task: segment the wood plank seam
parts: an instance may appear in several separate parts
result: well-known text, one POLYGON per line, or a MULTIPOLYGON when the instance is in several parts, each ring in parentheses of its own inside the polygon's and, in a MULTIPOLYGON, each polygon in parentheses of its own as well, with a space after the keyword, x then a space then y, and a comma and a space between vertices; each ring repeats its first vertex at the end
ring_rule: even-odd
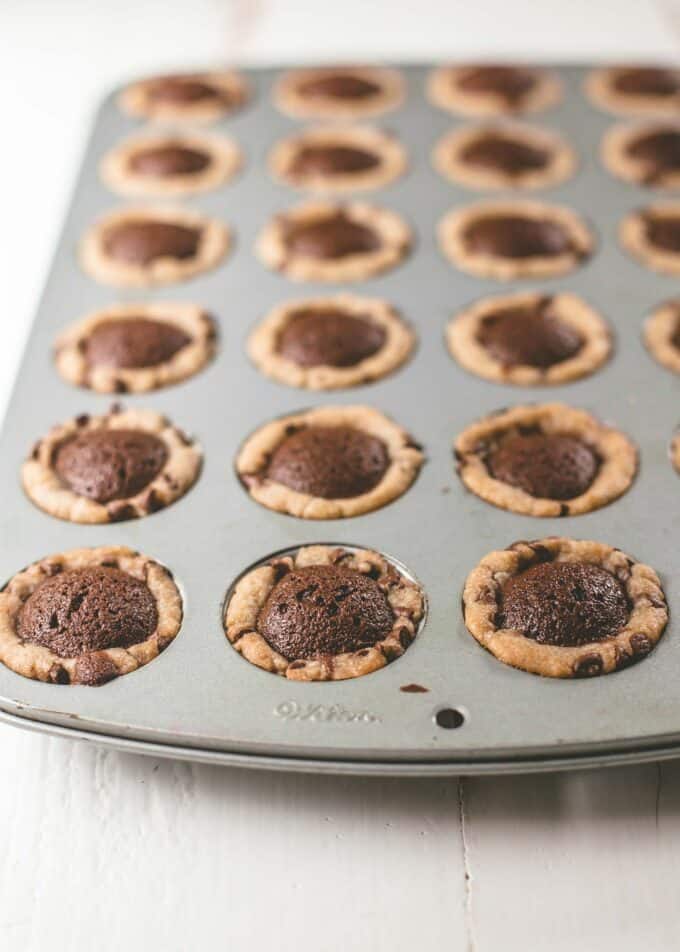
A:
POLYGON ((467 952, 475 952, 476 944, 474 935, 473 914, 472 904, 473 900, 473 878, 470 864, 469 847, 467 839, 465 794, 464 779, 459 776, 457 789, 458 795, 458 805, 464 879, 464 923, 466 934, 467 952))

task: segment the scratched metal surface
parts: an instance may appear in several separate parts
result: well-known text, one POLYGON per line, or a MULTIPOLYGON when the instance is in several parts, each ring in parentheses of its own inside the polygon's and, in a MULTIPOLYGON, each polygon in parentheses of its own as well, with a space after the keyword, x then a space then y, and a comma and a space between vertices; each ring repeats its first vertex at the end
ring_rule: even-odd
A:
POLYGON ((524 769, 531 763, 606 762, 609 755, 633 759, 680 744, 680 698, 676 686, 680 647, 675 627, 679 593, 676 575, 680 484, 668 460, 668 442, 678 419, 678 380, 651 361, 640 341, 641 322, 650 308, 677 291, 677 281, 647 272, 624 255, 614 239, 620 218, 655 194, 614 181, 596 158, 599 138, 612 120, 591 107, 580 93, 584 69, 560 68, 567 95, 561 105, 530 121, 562 130, 580 154, 580 170, 572 180, 535 197, 568 204, 588 217, 597 235, 597 253, 580 271, 556 280, 504 285, 460 274, 442 259, 435 242, 435 226, 446 210, 480 197, 443 181, 430 167, 429 152, 441 134, 461 121, 436 110, 422 96, 426 68, 408 67, 408 100, 378 123, 400 135, 410 155, 411 169, 403 179, 369 198, 398 211, 411 223, 417 240, 412 255, 393 272, 352 287, 355 292, 385 297, 397 305, 418 332, 420 346, 412 362, 392 377, 368 387, 325 395, 286 388, 260 376, 243 353, 247 332, 275 302, 331 291, 327 285, 295 285, 265 269, 252 253, 255 237, 270 217, 303 197, 268 178, 265 158, 274 142, 299 124, 275 112, 269 94, 277 70, 249 70, 254 95, 248 109, 214 127, 237 138, 246 155, 245 171, 232 184, 186 203, 225 220, 235 233, 235 250, 216 271, 178 286, 141 293, 121 292, 97 284, 79 270, 74 251, 83 232, 103 211, 123 204, 98 179, 97 162, 107 149, 141 125, 120 114, 112 96, 102 106, 22 365, 0 442, 0 579, 48 553, 83 545, 127 544, 157 558, 173 570, 185 597, 185 622, 176 640, 158 660, 99 689, 45 685, 25 679, 0 666, 0 709, 40 728, 71 727, 103 741, 209 753, 210 759, 291 758, 293 768, 308 760, 353 762, 369 771, 386 761, 425 771, 434 760, 455 770, 524 769), (196 488, 172 507, 142 520, 102 527, 77 526, 50 518, 23 498, 18 470, 33 441, 54 423, 79 413, 105 411, 111 399, 65 385, 52 367, 50 349, 56 333, 69 321, 116 300, 183 299, 207 306, 218 318, 222 338, 216 361, 195 379, 165 391, 125 399, 126 405, 154 407, 197 436, 205 449, 205 467, 196 488), (656 651, 644 663, 605 678, 567 682, 542 679, 504 666, 483 651, 464 629, 459 602, 465 576, 483 554, 513 541, 556 533, 611 542, 659 570, 671 607, 671 624, 656 651), (253 668, 232 650, 222 634, 221 607, 229 586, 247 566, 285 547, 331 541, 377 548, 403 562, 427 590, 429 613, 421 634, 401 660, 370 676, 340 683, 294 684, 253 668), (264 510, 248 497, 233 474, 233 458, 243 438, 266 419, 312 405, 350 403, 372 404, 405 425, 424 446, 429 460, 409 493, 383 510, 354 519, 321 523, 293 519, 264 510), (641 474, 626 496, 603 510, 578 518, 538 520, 503 512, 466 493, 452 470, 451 442, 468 422, 499 407, 546 398, 565 400, 620 426, 636 441, 641 453, 641 474), (564 387, 529 391, 495 385, 466 374, 446 355, 443 330, 449 315, 476 298, 515 287, 577 291, 603 312, 616 331, 616 351, 611 363, 593 377, 564 387), (463 711, 467 720, 457 731, 436 727, 432 714, 449 704, 463 711), (427 694, 403 694, 398 687, 414 681, 430 688, 427 694))

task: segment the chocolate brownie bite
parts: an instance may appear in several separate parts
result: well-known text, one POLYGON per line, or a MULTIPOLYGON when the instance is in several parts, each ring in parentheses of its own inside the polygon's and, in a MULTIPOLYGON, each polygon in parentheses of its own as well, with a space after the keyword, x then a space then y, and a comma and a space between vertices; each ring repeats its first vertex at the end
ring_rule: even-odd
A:
POLYGON ((568 273, 584 262, 593 251, 593 238, 587 226, 581 218, 567 208, 535 202, 506 201, 497 203, 487 202, 453 210, 441 222, 439 228, 440 243, 445 256, 457 267, 476 276, 507 280, 528 277, 549 277, 568 273))
POLYGON ((124 209, 110 213, 95 223, 86 234, 80 246, 80 260, 85 271, 97 281, 120 287, 149 287, 182 281, 216 267, 229 248, 230 235, 226 225, 196 212, 178 208, 149 206, 124 209))
POLYGON ((680 299, 672 299, 662 304, 652 312, 645 323, 643 334, 644 343, 651 354, 659 363, 676 374, 680 374, 680 299))
POLYGON ((387 376, 399 367, 410 357, 415 345, 415 335, 393 308, 383 300, 346 295, 295 301, 275 307, 255 329, 248 340, 248 353, 255 364, 264 374, 288 385, 314 390, 328 390, 361 385, 387 376))
POLYGON ((664 189, 676 189, 680 187, 680 123, 668 121, 616 125, 605 134, 602 142, 601 153, 604 164, 614 175, 633 184, 649 186, 664 189))
POLYGON ((677 116, 680 111, 680 69, 664 65, 640 64, 613 66, 594 70, 587 77, 585 87, 587 95, 598 106, 610 112, 633 115, 658 115, 677 116))
POLYGON ((170 121, 213 122, 240 109, 247 99, 247 90, 243 78, 234 71, 202 72, 156 76, 131 84, 123 90, 118 100, 121 110, 134 117, 154 121, 170 121))
POLYGON ((297 118, 334 119, 351 119, 377 115, 393 109, 400 104, 403 98, 403 82, 400 74, 394 70, 383 68, 359 66, 335 66, 329 67, 292 70, 283 74, 275 88, 276 105, 284 112, 297 118))
POLYGON ((356 202, 341 205, 325 202, 302 204, 274 218, 261 234, 257 246, 258 255, 269 268, 282 272, 291 280, 335 282, 359 281, 395 267, 408 252, 411 242, 411 231, 402 218, 392 211, 356 202))
POLYGON ((455 440, 455 454, 458 472, 464 485, 482 499, 498 507, 522 514, 543 517, 569 516, 587 513, 610 503, 628 490, 637 471, 637 449, 621 431, 604 425, 589 413, 557 403, 515 407, 492 414, 466 428, 455 440))
POLYGON ((353 366, 376 353, 384 344, 385 334, 382 328, 354 315, 349 314, 338 308, 326 310, 306 307, 296 311, 279 335, 278 346, 282 355, 302 367, 325 365, 340 367, 353 366))
POLYGON ((238 652, 252 664, 292 680, 307 681, 343 680, 371 673, 400 657, 416 637, 425 612, 425 597, 418 584, 393 563, 375 551, 323 546, 306 546, 293 553, 275 557, 250 570, 236 583, 225 605, 224 622, 226 636, 238 652))
POLYGON ((569 178, 576 168, 576 157, 574 151, 561 136, 545 130, 515 123, 487 124, 477 126, 464 126, 446 134, 438 143, 433 154, 434 165, 441 174, 455 183, 474 189, 487 190, 512 188, 531 190, 553 186, 569 178))
POLYGON ((680 202, 669 202, 664 204, 653 205, 633 212, 626 216, 622 222, 619 231, 620 240, 624 248, 642 264, 651 270, 672 275, 680 275, 680 202))
POLYGON ((102 180, 114 191, 128 197, 155 197, 192 195, 218 188, 230 180, 240 168, 242 159, 240 151, 234 142, 224 137, 178 133, 138 135, 124 141, 106 155, 99 166, 102 180))
POLYGON ((467 577, 463 598, 465 625, 476 640, 503 663, 542 676, 563 678, 599 676, 624 668, 648 656, 662 634, 668 621, 668 609, 659 578, 654 570, 605 543, 551 537, 533 542, 517 542, 504 551, 490 552, 467 577))
POLYGON ((380 188, 392 182, 402 174, 406 167, 405 151, 395 137, 370 126, 324 126, 295 133, 277 144, 270 155, 269 164, 273 175, 287 184, 310 191, 336 194, 380 188))
POLYGON ((453 317, 447 327, 446 338, 449 351, 456 361, 467 370, 488 380, 520 386, 543 386, 558 385, 589 375, 601 367, 609 358, 612 348, 612 335, 604 319, 581 298, 569 293, 545 294, 538 292, 525 292, 482 299, 453 317))
POLYGON ((193 304, 180 302, 121 304, 100 310, 74 323, 58 336, 55 347, 55 362, 60 375, 70 383, 104 393, 142 393, 178 383, 200 371, 213 357, 216 345, 216 326, 214 320, 201 308, 193 304))
POLYGON ((140 316, 134 316, 123 321, 117 320, 100 323, 89 336, 85 349, 88 362, 92 366, 109 366, 135 369, 159 364, 168 361, 180 350, 188 344, 189 338, 178 328, 166 322, 150 320, 140 316))
POLYGON ((279 418, 261 427, 246 440, 236 459, 236 471, 252 498, 265 507, 304 519, 330 519, 356 516, 380 508, 405 493, 415 479, 423 462, 423 454, 407 432, 376 410, 364 406, 319 408, 279 418))
POLYGON ((71 522, 92 524, 113 522, 142 517, 166 507, 186 493, 198 477, 202 459, 200 447, 161 415, 151 411, 113 408, 107 415, 96 417, 83 415, 55 427, 37 443, 22 468, 22 481, 25 492, 36 505, 49 514, 71 522))
POLYGON ((180 630, 183 612, 182 599, 169 571, 157 562, 128 548, 107 546, 93 549, 77 549, 44 558, 13 576, 0 594, 0 661, 16 673, 40 681, 62 684, 100 685, 147 664, 166 648, 180 630))
POLYGON ((497 116, 527 114, 542 111, 556 104, 561 97, 561 85, 555 76, 544 69, 522 64, 481 63, 441 67, 431 73, 428 82, 428 95, 434 104, 447 111, 473 116, 497 116))

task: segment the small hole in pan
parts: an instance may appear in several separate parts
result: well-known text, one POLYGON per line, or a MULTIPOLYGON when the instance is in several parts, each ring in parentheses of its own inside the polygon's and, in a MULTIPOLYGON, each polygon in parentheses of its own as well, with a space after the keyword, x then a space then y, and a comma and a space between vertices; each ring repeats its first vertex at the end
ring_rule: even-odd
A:
POLYGON ((465 721, 465 716, 461 711, 455 708, 446 707, 438 710, 434 716, 434 720, 439 727, 446 729, 453 729, 461 727, 465 721))

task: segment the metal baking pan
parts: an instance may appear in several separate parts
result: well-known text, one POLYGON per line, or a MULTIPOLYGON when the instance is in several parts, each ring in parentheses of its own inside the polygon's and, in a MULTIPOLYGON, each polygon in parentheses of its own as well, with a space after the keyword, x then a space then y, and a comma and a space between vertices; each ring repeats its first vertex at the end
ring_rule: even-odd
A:
POLYGON ((265 161, 272 144, 300 124, 275 111, 270 93, 278 70, 247 71, 253 95, 247 108, 215 126, 238 140, 246 155, 245 170, 231 184, 185 203, 227 221, 236 236, 234 251, 217 270, 183 284, 147 292, 119 292, 93 282, 78 266, 75 247, 87 227, 105 211, 123 204, 100 182, 96 168, 103 153, 142 125, 120 114, 113 94, 102 106, 17 381, 0 442, 0 579, 42 556, 82 545, 125 544, 170 566, 185 598, 185 621, 176 641, 152 664, 99 688, 48 685, 22 678, 0 665, 0 712, 11 723, 160 755, 294 769, 419 774, 551 769, 680 755, 680 722, 677 549, 680 520, 680 482, 668 459, 668 444, 678 419, 678 381, 646 354, 639 335, 646 313, 678 289, 673 279, 656 275, 627 258, 616 242, 617 224, 626 212, 654 199, 652 192, 617 181, 601 167, 597 154, 601 135, 614 119, 592 108, 581 92, 585 68, 556 67, 566 88, 563 102, 530 122, 561 130, 581 156, 574 178, 535 197, 568 205, 589 219, 599 246, 586 266, 558 280, 501 284, 461 274, 444 260, 436 245, 435 226, 448 209, 480 198, 443 180, 431 167, 430 152, 440 136, 459 121, 428 104, 423 91, 427 67, 404 67, 409 92, 403 107, 376 122, 396 133, 409 151, 410 172, 368 199, 400 212, 414 228, 416 248, 400 268, 352 288, 393 302, 417 330, 420 345, 411 363, 377 385, 318 395, 285 387, 261 376, 244 354, 248 331, 275 303, 331 291, 327 285, 296 285, 265 269, 252 252, 257 234, 272 215, 302 199, 298 193, 271 180, 265 161), (125 405, 155 408, 198 437, 206 453, 198 484, 177 504, 141 520, 97 527, 73 525, 48 517, 23 497, 18 468, 33 442, 54 424, 82 412, 105 412, 111 398, 70 387, 55 373, 51 352, 56 333, 79 316, 118 300, 183 299, 205 306, 217 317, 221 331, 218 358, 198 376, 168 390, 125 398, 125 405), (481 649, 464 627, 460 603, 464 578, 486 551, 551 533, 600 540, 626 550, 659 571, 671 607, 671 623, 656 650, 643 663, 605 677, 570 682, 541 678, 506 667, 481 649), (281 549, 320 541, 372 547, 400 560, 422 583, 429 601, 428 620, 404 657, 372 675, 337 683, 294 683, 259 670, 242 659, 226 642, 221 623, 222 603, 233 580, 251 564, 281 549), (414 487, 387 508, 354 519, 321 523, 295 519, 266 510, 250 499, 233 473, 234 455, 246 435, 272 417, 315 404, 368 403, 405 426, 424 446, 428 460, 414 487), (602 510, 581 517, 537 520, 496 509, 466 492, 453 471, 452 440, 472 420, 503 406, 554 398, 586 409, 627 431, 641 451, 641 473, 627 495, 602 510), (495 385, 465 373, 447 354, 442 335, 449 316, 478 297, 517 287, 576 291, 601 311, 615 329, 616 343, 613 359, 592 377, 558 388, 525 390, 495 385), (434 715, 447 706, 461 711, 465 722, 455 730, 438 727, 434 715), (428 693, 404 693, 399 688, 412 682, 428 687, 428 693))

